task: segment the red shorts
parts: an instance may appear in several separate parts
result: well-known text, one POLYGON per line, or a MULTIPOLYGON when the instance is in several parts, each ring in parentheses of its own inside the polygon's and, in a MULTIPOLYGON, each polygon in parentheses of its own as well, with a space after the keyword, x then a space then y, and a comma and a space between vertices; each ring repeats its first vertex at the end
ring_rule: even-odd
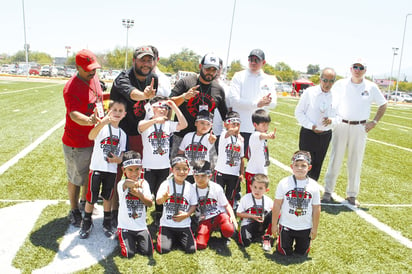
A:
POLYGON ((198 227, 196 241, 197 249, 205 249, 207 246, 212 231, 220 229, 223 236, 227 238, 231 237, 234 232, 234 225, 230 221, 230 219, 227 213, 222 213, 214 217, 200 222, 198 227))

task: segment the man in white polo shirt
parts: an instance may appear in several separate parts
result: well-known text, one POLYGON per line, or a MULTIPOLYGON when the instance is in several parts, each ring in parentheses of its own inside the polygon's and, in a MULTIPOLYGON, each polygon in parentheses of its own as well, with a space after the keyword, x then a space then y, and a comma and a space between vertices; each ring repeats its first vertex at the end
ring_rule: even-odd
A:
POLYGON ((334 116, 332 109, 332 96, 330 91, 335 81, 336 73, 332 68, 324 68, 320 75, 320 84, 306 89, 304 93, 303 93, 295 110, 295 117, 301 126, 299 141, 299 149, 310 152, 312 161, 311 162, 312 167, 308 173, 308 176, 318 182, 323 162, 327 152, 332 136, 331 124, 334 116))
POLYGON ((330 160, 327 172, 325 176, 325 192, 322 199, 323 203, 331 201, 331 194, 334 190, 346 149, 347 149, 347 164, 348 174, 347 199, 350 205, 359 206, 359 202, 356 199, 359 193, 361 169, 367 137, 367 133, 375 127, 386 111, 387 102, 383 95, 376 84, 364 78, 366 71, 366 63, 363 59, 359 58, 352 63, 351 71, 352 77, 337 81, 332 88, 333 101, 332 105, 336 108, 338 123, 335 128, 332 135, 332 148, 330 160), (377 111, 372 121, 369 121, 371 105, 374 102, 378 107, 377 111))

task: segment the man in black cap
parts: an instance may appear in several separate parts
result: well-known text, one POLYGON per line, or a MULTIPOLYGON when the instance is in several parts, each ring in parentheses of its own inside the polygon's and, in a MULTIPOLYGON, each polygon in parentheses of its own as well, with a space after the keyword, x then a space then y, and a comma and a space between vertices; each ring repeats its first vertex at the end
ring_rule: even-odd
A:
POLYGON ((188 122, 188 127, 185 129, 175 133, 173 137, 173 142, 171 156, 172 158, 177 154, 178 148, 183 138, 186 133, 196 131, 195 122, 196 115, 202 110, 206 110, 212 113, 217 109, 222 117, 226 117, 227 109, 225 99, 225 94, 223 89, 215 79, 220 66, 219 61, 219 57, 213 54, 206 54, 202 59, 199 66, 200 71, 200 75, 191 75, 180 79, 172 90, 170 97, 179 107, 188 122))
MULTIPOLYGON (((139 121, 144 119, 146 114, 145 106, 149 99, 154 97, 157 89, 158 79, 156 75, 152 73, 155 63, 155 55, 151 46, 139 46, 135 51, 133 57, 133 65, 129 70, 121 72, 118 77, 114 80, 110 95, 110 99, 115 100, 124 100, 127 102, 126 111, 126 116, 119 124, 120 128, 124 130, 128 137, 128 144, 127 150, 132 150, 138 152, 142 155, 143 151, 142 140, 137 128, 139 121)), ((117 226, 117 217, 118 199, 115 186, 115 193, 112 202, 112 214, 113 226, 117 226)), ((120 180, 122 176, 122 172, 118 168, 118 175, 116 181, 120 180)))
POLYGON ((267 110, 275 108, 277 101, 277 97, 275 87, 276 78, 265 74, 262 69, 266 62, 264 52, 260 49, 253 49, 248 56, 249 67, 248 69, 238 72, 233 76, 231 84, 230 99, 232 109, 240 114, 241 125, 240 132, 244 139, 245 156, 247 151, 250 136, 255 130, 251 119, 252 115, 256 109, 263 108, 267 110))

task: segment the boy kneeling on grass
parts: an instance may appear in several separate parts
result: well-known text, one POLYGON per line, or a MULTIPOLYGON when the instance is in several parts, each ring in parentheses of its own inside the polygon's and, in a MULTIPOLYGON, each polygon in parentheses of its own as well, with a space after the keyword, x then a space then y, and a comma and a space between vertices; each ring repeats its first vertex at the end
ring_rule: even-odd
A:
POLYGON ((79 233, 81 239, 89 238, 93 225, 91 216, 93 211, 94 205, 98 199, 100 188, 103 199, 104 218, 103 223, 103 230, 105 235, 110 238, 114 234, 111 222, 111 201, 117 173, 117 167, 122 161, 122 155, 126 147, 126 134, 119 126, 119 122, 126 116, 126 103, 123 101, 111 101, 109 105, 109 111, 107 115, 100 120, 98 118, 98 123, 90 132, 88 136, 89 140, 94 140, 94 144, 90 167, 88 189, 86 197, 87 202, 85 206, 85 212, 79 233))
POLYGON ((186 253, 193 253, 197 250, 191 226, 191 216, 196 209, 197 204, 196 197, 192 184, 185 180, 189 172, 189 164, 187 158, 183 156, 176 156, 171 163, 173 175, 163 182, 160 186, 156 196, 156 203, 163 206, 163 211, 160 220, 160 225, 157 240, 157 249, 159 253, 169 253, 175 245, 180 245, 186 253))
POLYGON ((268 190, 269 182, 269 178, 263 174, 257 174, 252 178, 251 189, 251 193, 248 193, 241 198, 237 211, 237 216, 242 218, 241 227, 239 234, 239 243, 247 248, 252 242, 262 242, 262 248, 266 251, 271 251, 271 237, 270 237, 272 229, 272 212, 273 200, 265 194, 268 190))
POLYGON ((311 157, 309 152, 303 151, 298 151, 293 154, 291 167, 294 175, 282 179, 277 186, 272 214, 272 233, 278 236, 277 252, 283 255, 291 256, 289 255, 307 256, 310 249, 311 240, 316 239, 321 209, 320 204, 320 193, 318 185, 315 181, 306 175, 311 168, 311 157))
POLYGON ((197 205, 196 215, 199 224, 197 231, 196 244, 198 250, 206 248, 212 231, 215 230, 220 229, 222 236, 226 238, 227 243, 237 228, 237 223, 235 215, 231 206, 229 203, 221 186, 214 182, 210 181, 211 176, 210 163, 206 161, 203 166, 195 166, 193 172, 196 185, 192 185, 195 190, 198 206, 197 205))
POLYGON ((119 199, 118 228, 117 232, 122 255, 127 258, 131 258, 138 252, 143 255, 151 256, 153 253, 153 244, 152 239, 147 227, 146 220, 146 207, 151 207, 153 203, 149 185, 147 181, 141 178, 142 164, 140 153, 133 151, 127 151, 123 157, 122 170, 126 177, 118 183, 117 187, 119 199))

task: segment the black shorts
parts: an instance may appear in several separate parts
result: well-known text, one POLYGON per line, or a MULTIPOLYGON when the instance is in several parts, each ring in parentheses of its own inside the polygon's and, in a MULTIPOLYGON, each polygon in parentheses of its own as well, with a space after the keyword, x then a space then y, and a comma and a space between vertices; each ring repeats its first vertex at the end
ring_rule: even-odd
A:
POLYGON ((99 196, 100 187, 101 185, 101 196, 106 200, 111 200, 113 194, 113 190, 117 174, 115 173, 96 171, 90 170, 89 175, 89 182, 87 194, 86 199, 89 203, 93 204, 96 203, 99 196))

